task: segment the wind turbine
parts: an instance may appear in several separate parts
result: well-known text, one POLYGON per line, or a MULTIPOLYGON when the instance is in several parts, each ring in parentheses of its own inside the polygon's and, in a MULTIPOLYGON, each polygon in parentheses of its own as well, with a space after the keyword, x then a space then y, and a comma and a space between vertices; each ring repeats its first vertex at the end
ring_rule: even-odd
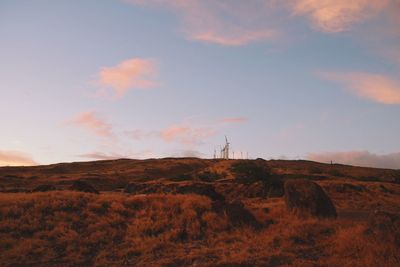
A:
POLYGON ((229 147, 230 143, 228 141, 227 136, 225 136, 226 143, 224 149, 225 154, 224 157, 225 159, 229 159, 229 147))

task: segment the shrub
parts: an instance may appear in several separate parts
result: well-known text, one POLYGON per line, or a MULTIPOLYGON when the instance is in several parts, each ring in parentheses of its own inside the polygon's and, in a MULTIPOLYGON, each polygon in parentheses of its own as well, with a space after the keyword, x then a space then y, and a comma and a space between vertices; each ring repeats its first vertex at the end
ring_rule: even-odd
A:
POLYGON ((246 160, 242 160, 235 163, 231 166, 231 170, 234 174, 237 182, 245 184, 251 184, 257 182, 262 182, 267 185, 275 182, 274 176, 272 174, 269 168, 264 163, 259 160, 253 161, 246 160))
POLYGON ((209 171, 205 171, 198 174, 198 179, 205 182, 211 182, 215 181, 219 179, 221 179, 221 175, 218 173, 209 171))
POLYGON ((311 174, 322 174, 322 170, 320 168, 316 167, 311 167, 309 171, 311 174))
POLYGON ((361 181, 374 182, 380 181, 381 180, 377 177, 371 176, 365 176, 360 178, 361 181))
POLYGON ((393 174, 393 179, 394 183, 400 184, 400 170, 396 170, 393 174))
POLYGON ((176 175, 170 178, 169 180, 177 182, 184 181, 189 181, 193 180, 193 176, 190 174, 180 174, 176 175))
POLYGON ((328 173, 333 176, 340 177, 344 177, 345 175, 340 171, 336 169, 333 169, 328 172, 328 173))

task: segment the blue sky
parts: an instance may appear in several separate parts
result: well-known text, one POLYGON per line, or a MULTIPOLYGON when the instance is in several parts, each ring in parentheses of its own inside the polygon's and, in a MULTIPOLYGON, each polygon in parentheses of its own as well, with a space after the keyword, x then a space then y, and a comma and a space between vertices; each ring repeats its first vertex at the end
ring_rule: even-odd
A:
POLYGON ((396 0, 349 1, 335 0, 301 0, 289 1, 255 0, 249 1, 165 0, 113 0, 101 1, 1 0, 0 6, 0 119, 2 123, 0 141, 0 165, 25 165, 124 157, 139 158, 174 156, 190 156, 211 157, 214 149, 224 143, 224 134, 229 136, 234 152, 248 152, 251 157, 276 158, 306 158, 322 161, 334 161, 361 165, 400 168, 399 118, 400 112, 400 79, 399 23, 400 3, 396 0))

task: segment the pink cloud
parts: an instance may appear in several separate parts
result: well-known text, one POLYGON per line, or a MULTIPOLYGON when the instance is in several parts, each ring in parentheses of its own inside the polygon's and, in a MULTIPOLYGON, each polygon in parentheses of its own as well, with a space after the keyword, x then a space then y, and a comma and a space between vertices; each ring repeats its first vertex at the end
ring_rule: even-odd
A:
POLYGON ((206 139, 216 134, 215 130, 211 128, 199 128, 193 127, 186 125, 173 125, 161 131, 160 136, 165 142, 169 142, 174 141, 187 145, 193 145, 201 143, 206 139))
POLYGON ((347 164, 349 165, 370 167, 387 168, 400 169, 400 153, 382 154, 384 155, 374 154, 367 151, 345 151, 343 152, 335 152, 315 153, 311 153, 306 157, 310 160, 326 163, 330 163, 332 161, 335 163, 347 164))
POLYGON ((379 74, 357 72, 353 73, 320 72, 319 75, 324 78, 330 80, 343 84, 346 89, 360 97, 364 98, 383 104, 400 104, 400 83, 387 76, 379 74))
POLYGON ((37 165, 37 163, 33 160, 31 156, 25 153, 17 151, 10 151, 0 150, 0 166, 28 166, 37 165))
POLYGON ((204 140, 216 135, 222 128, 233 124, 244 123, 249 119, 242 117, 229 117, 218 120, 214 120, 210 122, 201 124, 190 122, 175 124, 165 128, 166 129, 149 131, 138 129, 129 131, 125 131, 125 135, 132 139, 136 140, 140 140, 152 138, 160 138, 166 142, 177 142, 182 144, 191 146, 200 144, 204 142, 204 140))
POLYGON ((89 112, 83 112, 79 114, 74 118, 70 121, 70 123, 80 127, 84 128, 97 135, 101 137, 106 137, 108 138, 113 136, 112 129, 111 125, 102 119, 98 117, 96 113, 92 111, 87 111, 89 112))
POLYGON ((347 30, 352 25, 377 15, 388 7, 392 1, 390 0, 314 0, 295 0, 292 4, 294 14, 308 16, 313 26, 317 29, 325 32, 332 33, 341 32, 347 30))
POLYGON ((119 97, 123 96, 128 90, 135 89, 145 89, 153 87, 156 85, 155 78, 157 72, 154 60, 150 59, 133 58, 124 61, 115 66, 111 67, 105 67, 100 70, 98 77, 97 84, 104 88, 113 90, 116 96, 119 97))
POLYGON ((223 45, 228 46, 239 46, 258 41, 265 39, 269 39, 275 36, 275 33, 272 31, 253 31, 255 32, 247 31, 239 32, 230 36, 228 35, 224 36, 217 32, 210 31, 208 32, 202 32, 197 34, 193 34, 192 38, 195 40, 223 45))
POLYGON ((124 0, 135 4, 168 8, 177 14, 181 19, 184 26, 183 30, 190 39, 227 46, 239 46, 254 42, 274 39, 278 36, 278 32, 275 27, 275 21, 271 18, 274 14, 271 11, 277 6, 277 2, 273 0, 253 1, 250 3, 246 1, 220 1, 198 0, 124 0))

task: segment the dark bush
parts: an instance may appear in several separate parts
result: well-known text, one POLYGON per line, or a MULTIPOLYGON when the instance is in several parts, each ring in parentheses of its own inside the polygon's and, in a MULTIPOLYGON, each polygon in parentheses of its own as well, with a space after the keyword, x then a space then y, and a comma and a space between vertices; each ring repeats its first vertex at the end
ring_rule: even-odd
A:
POLYGON ((393 175, 393 182, 399 184, 400 184, 400 170, 396 170, 393 174, 392 177, 393 175))
POLYGON ((311 174, 322 174, 323 173, 321 169, 317 167, 311 167, 309 171, 311 174))
POLYGON ((34 192, 42 192, 53 191, 57 190, 55 186, 54 185, 44 184, 42 185, 40 185, 36 187, 31 191, 34 192))
POLYGON ((88 182, 81 180, 76 180, 78 181, 74 181, 72 185, 69 188, 69 190, 84 192, 89 193, 99 194, 99 191, 90 184, 88 182))
POLYGON ((215 172, 205 171, 198 174, 199 181, 200 180, 206 182, 212 182, 222 178, 220 174, 215 172))
POLYGON ((261 181, 266 185, 269 185, 276 182, 274 177, 265 162, 260 160, 253 161, 247 160, 242 160, 235 163, 231 166, 231 171, 234 173, 236 181, 239 183, 250 184, 261 181))
POLYGON ((365 176, 360 178, 361 181, 374 182, 380 181, 381 180, 377 177, 371 176, 365 176))
POLYGON ((193 176, 190 174, 179 174, 174 176, 170 178, 169 179, 169 180, 177 182, 184 181, 189 181, 193 180, 193 176))
POLYGON ((340 171, 336 169, 333 169, 328 172, 328 173, 333 176, 340 177, 344 177, 345 175, 340 171))

